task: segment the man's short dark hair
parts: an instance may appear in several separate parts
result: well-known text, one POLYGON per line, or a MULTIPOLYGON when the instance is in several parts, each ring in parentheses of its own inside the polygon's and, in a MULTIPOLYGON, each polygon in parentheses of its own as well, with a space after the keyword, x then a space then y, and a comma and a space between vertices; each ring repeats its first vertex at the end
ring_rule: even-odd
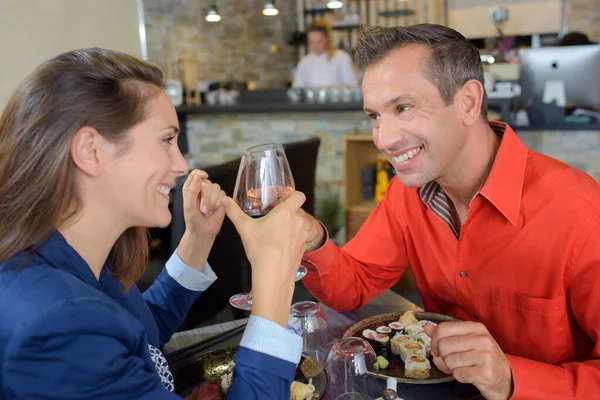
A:
MULTIPOLYGON (((430 52, 425 71, 426 76, 438 89, 446 105, 451 105, 457 91, 468 81, 474 79, 484 85, 484 75, 479 51, 460 33, 450 28, 434 24, 420 24, 407 27, 360 27, 355 52, 357 61, 361 67, 368 67, 379 63, 393 51, 399 48, 409 45, 423 45, 428 47, 430 52)), ((487 119, 487 95, 484 88, 484 93, 481 106, 481 115, 487 119)))

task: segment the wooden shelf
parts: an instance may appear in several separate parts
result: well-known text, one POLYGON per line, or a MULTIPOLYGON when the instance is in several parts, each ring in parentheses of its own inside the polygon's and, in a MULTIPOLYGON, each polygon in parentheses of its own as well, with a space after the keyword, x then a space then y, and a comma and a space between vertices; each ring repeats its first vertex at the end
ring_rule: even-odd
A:
POLYGON ((396 16, 410 16, 415 15, 415 11, 411 9, 400 9, 396 10, 391 10, 379 12, 379 16, 385 17, 396 16))
POLYGON ((319 14, 329 12, 334 12, 335 10, 336 9, 331 9, 326 7, 323 7, 319 8, 305 9, 304 12, 305 15, 319 14))
POLYGON ((347 211, 354 212, 368 212, 368 213, 372 212, 375 208, 377 206, 378 202, 374 200, 366 200, 361 203, 357 205, 347 207, 347 211))
POLYGON ((353 30, 357 29, 361 27, 361 24, 354 24, 356 25, 352 25, 334 26, 331 28, 334 30, 353 30))

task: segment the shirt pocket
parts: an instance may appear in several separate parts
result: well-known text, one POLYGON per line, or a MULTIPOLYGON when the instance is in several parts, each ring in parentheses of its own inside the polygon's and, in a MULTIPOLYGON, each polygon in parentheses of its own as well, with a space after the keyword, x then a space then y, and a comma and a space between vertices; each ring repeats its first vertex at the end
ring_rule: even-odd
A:
POLYGON ((558 364, 573 358, 573 347, 569 339, 571 336, 568 317, 566 295, 553 298, 539 298, 527 296, 512 290, 492 286, 492 317, 493 325, 490 331, 505 353, 511 354, 529 359, 552 364, 558 364))

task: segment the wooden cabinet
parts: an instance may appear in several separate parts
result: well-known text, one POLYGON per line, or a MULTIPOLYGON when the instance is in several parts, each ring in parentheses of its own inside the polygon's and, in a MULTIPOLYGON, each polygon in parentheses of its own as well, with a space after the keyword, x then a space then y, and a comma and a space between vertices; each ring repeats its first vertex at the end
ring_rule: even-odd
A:
MULTIPOLYGON (((345 211, 346 239, 349 240, 353 238, 376 206, 377 202, 373 200, 364 200, 362 195, 363 191, 362 184, 362 170, 369 165, 374 165, 380 156, 380 153, 373 143, 371 134, 346 135, 343 142, 344 158, 345 180, 345 211)), ((409 269, 402 279, 397 283, 396 287, 414 290, 416 289, 416 284, 412 273, 409 269)))

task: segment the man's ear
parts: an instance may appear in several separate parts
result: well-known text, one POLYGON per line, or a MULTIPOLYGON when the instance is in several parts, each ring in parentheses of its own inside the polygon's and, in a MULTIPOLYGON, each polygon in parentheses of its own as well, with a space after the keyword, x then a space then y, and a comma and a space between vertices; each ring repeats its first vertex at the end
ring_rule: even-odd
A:
POLYGON ((106 141, 99 133, 96 129, 88 126, 84 126, 77 131, 71 142, 70 151, 73 161, 78 168, 87 175, 95 177, 101 174, 104 168, 106 159, 106 141))
POLYGON ((481 118, 481 107, 484 93, 485 93, 483 86, 479 81, 473 79, 466 82, 459 91, 455 100, 459 100, 458 104, 461 108, 463 117, 462 121, 465 125, 469 126, 481 118))

